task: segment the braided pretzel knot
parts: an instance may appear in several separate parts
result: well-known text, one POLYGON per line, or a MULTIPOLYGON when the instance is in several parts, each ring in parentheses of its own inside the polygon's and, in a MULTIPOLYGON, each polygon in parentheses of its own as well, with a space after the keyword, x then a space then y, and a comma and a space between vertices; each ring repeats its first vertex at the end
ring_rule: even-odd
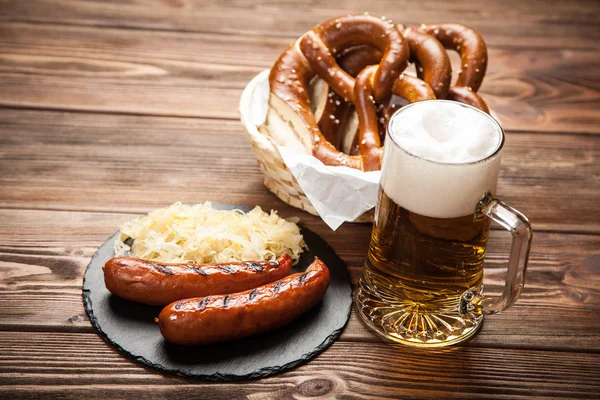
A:
POLYGON ((363 170, 365 166, 376 165, 381 161, 370 159, 380 157, 380 152, 365 151, 366 161, 362 156, 345 154, 336 149, 326 138, 320 130, 310 106, 308 90, 311 81, 317 74, 340 96, 352 103, 355 101, 354 79, 337 64, 334 54, 349 47, 360 45, 368 45, 377 49, 382 53, 381 60, 373 74, 373 96, 377 99, 386 98, 391 93, 395 80, 405 68, 409 57, 408 45, 394 25, 381 19, 369 16, 349 16, 330 20, 306 33, 278 59, 271 71, 269 81, 271 88, 270 105, 277 107, 291 124, 312 150, 313 155, 328 165, 344 165, 363 170), (310 138, 310 144, 306 142, 306 137, 310 138))
MULTIPOLYGON (((372 160, 380 161, 381 157, 368 157, 369 154, 381 154, 382 133, 385 133, 387 122, 394 111, 396 104, 389 104, 388 98, 377 108, 383 112, 383 117, 378 119, 373 101, 369 102, 365 98, 374 99, 373 85, 367 78, 375 73, 374 69, 368 66, 378 63, 382 56, 381 52, 376 48, 364 45, 350 47, 342 52, 339 58, 339 64, 350 76, 357 76, 355 90, 355 104, 359 117, 359 129, 358 134, 351 132, 344 133, 355 139, 350 149, 351 155, 358 151, 363 157, 363 164, 364 170, 375 170, 380 169, 380 164, 372 160), (380 134, 379 140, 374 138, 375 132, 380 134)), ((402 25, 397 25, 397 30, 402 30, 409 47, 411 61, 417 64, 420 71, 424 72, 423 81, 409 75, 401 74, 394 82, 392 89, 393 94, 405 99, 410 103, 419 101, 445 97, 449 89, 451 77, 451 64, 444 47, 432 35, 412 30, 404 30, 402 25)))
POLYGON ((329 165, 343 165, 366 171, 380 169, 385 122, 397 104, 389 104, 392 94, 403 98, 410 102, 439 98, 447 98, 467 103, 488 111, 484 101, 475 93, 481 84, 487 62, 487 53, 482 38, 470 29, 458 24, 439 24, 408 28, 377 18, 365 15, 342 17, 330 20, 306 33, 283 53, 272 68, 269 78, 270 87, 269 110, 275 109, 283 121, 277 129, 293 129, 305 148, 312 150, 312 155, 329 165), (460 52, 463 69, 455 86, 450 87, 451 67, 445 47, 460 52), (408 57, 417 66, 418 78, 401 73, 410 64, 408 57), (340 152, 342 138, 353 140, 352 151, 340 152), (345 123, 358 118, 358 124, 345 123), (351 117, 355 107, 357 118, 351 117))

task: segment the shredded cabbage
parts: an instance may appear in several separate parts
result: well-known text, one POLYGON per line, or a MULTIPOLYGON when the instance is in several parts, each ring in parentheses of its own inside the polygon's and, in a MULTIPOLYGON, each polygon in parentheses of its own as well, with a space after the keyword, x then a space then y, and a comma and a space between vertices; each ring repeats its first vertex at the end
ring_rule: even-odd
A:
POLYGON ((286 253, 296 262, 306 245, 298 227, 295 223, 279 217, 274 210, 269 215, 258 206, 246 213, 240 210, 219 210, 213 209, 210 202, 191 206, 177 202, 168 207, 150 212, 147 216, 138 218, 121 225, 121 234, 114 244, 114 251, 117 256, 125 255, 129 250, 131 257, 174 263, 220 263, 236 261, 272 260, 286 253), (131 247, 124 242, 130 238, 134 241, 131 247))

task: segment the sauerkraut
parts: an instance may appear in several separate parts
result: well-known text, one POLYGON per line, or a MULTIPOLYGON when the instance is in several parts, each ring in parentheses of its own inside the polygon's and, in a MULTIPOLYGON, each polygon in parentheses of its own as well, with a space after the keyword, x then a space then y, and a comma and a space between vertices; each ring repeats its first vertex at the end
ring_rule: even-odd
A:
POLYGON ((140 217, 122 225, 120 229, 121 234, 114 244, 114 249, 117 256, 126 255, 128 251, 130 256, 150 260, 175 263, 220 263, 236 261, 272 260, 286 253, 296 262, 307 247, 298 227, 295 223, 279 217, 275 211, 266 214, 259 206, 246 213, 240 210, 218 210, 211 207, 211 202, 190 206, 177 202, 168 207, 150 212, 147 216, 140 217), (130 247, 127 243, 129 238, 134 240, 130 247))

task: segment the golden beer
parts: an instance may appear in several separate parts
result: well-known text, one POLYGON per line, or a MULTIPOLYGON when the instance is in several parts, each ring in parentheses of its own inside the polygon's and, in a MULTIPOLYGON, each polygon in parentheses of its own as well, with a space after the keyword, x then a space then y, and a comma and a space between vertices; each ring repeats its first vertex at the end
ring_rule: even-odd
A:
POLYGON ((371 242, 360 285, 362 306, 368 308, 374 323, 383 326, 390 322, 395 330, 401 325, 408 335, 414 335, 418 341, 446 340, 451 337, 462 335, 477 325, 480 316, 472 313, 470 317, 457 315, 462 295, 473 288, 482 288, 483 265, 490 224, 490 220, 484 216, 476 218, 472 215, 455 218, 431 218, 410 212, 397 204, 381 189, 377 214, 372 233, 371 242), (370 297, 371 292, 385 302, 378 301, 370 297))
POLYGON ((384 153, 379 195, 369 250, 355 298, 359 316, 377 333, 387 339, 419 347, 439 347, 461 342, 478 331, 484 314, 499 312, 515 302, 523 286, 531 235, 529 223, 524 216, 493 197, 497 184, 504 134, 496 121, 488 115, 472 107, 449 101, 436 100, 416 103, 404 107, 390 119, 384 153), (513 244, 505 293, 498 299, 483 297, 483 268, 490 225, 493 219, 513 233, 513 244))

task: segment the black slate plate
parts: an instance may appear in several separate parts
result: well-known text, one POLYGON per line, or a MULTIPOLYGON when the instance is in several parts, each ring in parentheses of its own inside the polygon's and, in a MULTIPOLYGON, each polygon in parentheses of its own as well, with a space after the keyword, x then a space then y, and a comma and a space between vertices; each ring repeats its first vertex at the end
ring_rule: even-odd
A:
MULTIPOLYGON (((329 266, 331 277, 330 286, 323 300, 311 310, 289 325, 270 332, 223 344, 194 347, 179 346, 165 342, 153 320, 162 311, 160 307, 146 306, 123 300, 111 294, 105 287, 102 269, 103 264, 114 256, 113 245, 118 232, 106 241, 94 255, 85 272, 83 286, 83 301, 89 320, 105 340, 130 358, 146 366, 168 373, 211 381, 227 381, 260 378, 288 370, 314 357, 331 345, 341 333, 349 318, 351 307, 351 282, 345 264, 318 235, 303 226, 301 230, 310 250, 303 253, 293 272, 304 271, 317 255, 329 266)), ((249 207, 226 205, 212 205, 220 210, 238 208, 249 212, 249 207)))

